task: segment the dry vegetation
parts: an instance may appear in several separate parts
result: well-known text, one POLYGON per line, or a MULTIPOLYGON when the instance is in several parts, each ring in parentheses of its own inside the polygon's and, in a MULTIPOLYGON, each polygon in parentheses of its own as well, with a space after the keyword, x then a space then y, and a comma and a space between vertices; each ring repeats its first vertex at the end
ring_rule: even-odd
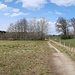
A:
POLYGON ((0 75, 51 75, 51 71, 50 62, 51 57, 52 49, 48 48, 50 47, 48 46, 46 41, 0 41, 0 75))

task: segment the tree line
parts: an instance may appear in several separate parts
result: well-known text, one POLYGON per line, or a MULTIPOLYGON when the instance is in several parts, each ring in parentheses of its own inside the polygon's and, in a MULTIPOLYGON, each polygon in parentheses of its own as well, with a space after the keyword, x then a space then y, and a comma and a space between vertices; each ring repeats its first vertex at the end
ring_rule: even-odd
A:
POLYGON ((1 35, 0 39, 5 40, 44 40, 47 32, 48 22, 46 19, 47 18, 33 18, 28 21, 24 18, 19 20, 15 23, 10 23, 10 24, 6 32, 6 33, 1 34, 1 35))
MULTIPOLYGON (((47 34, 48 28, 49 23, 46 18, 32 18, 29 20, 27 20, 24 18, 19 20, 15 23, 10 23, 10 24, 6 32, 4 31, 0 31, 0 39, 3 40, 44 40, 46 36, 48 33, 47 34)), ((68 20, 62 17, 59 17, 56 22, 55 24, 57 32, 58 31, 59 32, 62 39, 70 39, 74 37, 75 37, 75 18, 70 18, 72 19, 68 20)))

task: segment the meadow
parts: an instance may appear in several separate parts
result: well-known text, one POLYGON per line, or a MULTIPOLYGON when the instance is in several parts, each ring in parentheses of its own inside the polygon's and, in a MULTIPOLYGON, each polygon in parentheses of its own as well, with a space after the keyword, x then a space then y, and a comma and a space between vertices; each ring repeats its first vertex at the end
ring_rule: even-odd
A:
POLYGON ((50 49, 47 43, 47 41, 0 41, 0 75, 51 75, 50 59, 52 53, 52 49, 50 49))
POLYGON ((61 42, 63 45, 65 41, 65 45, 69 46, 70 44, 70 47, 74 47, 75 49, 75 39, 69 39, 65 40, 61 40, 61 42))
POLYGON ((58 36, 53 36, 49 38, 51 39, 64 45, 64 42, 66 46, 75 47, 75 38, 71 39, 62 39, 58 36))
POLYGON ((73 59, 75 61, 75 52, 74 51, 75 49, 71 50, 72 48, 75 48, 75 38, 74 39, 66 39, 64 40, 59 38, 59 37, 56 37, 56 38, 54 37, 51 39, 57 42, 57 43, 54 43, 54 42, 50 41, 51 44, 54 45, 57 49, 59 49, 61 52, 63 52, 67 54, 71 57, 71 59, 73 59), (59 45, 60 43, 63 44, 63 46, 59 45), (68 49, 64 47, 67 46, 68 48, 68 49), (64 46, 64 45, 66 45, 64 46), (59 43, 59 44, 58 43, 59 43))

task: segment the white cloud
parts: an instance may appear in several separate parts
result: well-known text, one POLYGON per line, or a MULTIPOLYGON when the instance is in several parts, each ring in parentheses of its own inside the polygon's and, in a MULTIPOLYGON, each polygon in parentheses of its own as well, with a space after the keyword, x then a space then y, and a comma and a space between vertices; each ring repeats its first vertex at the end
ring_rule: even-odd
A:
POLYGON ((4 12, 4 16, 7 16, 12 17, 24 15, 28 15, 30 13, 24 13, 20 11, 21 10, 17 8, 13 8, 1 3, 0 4, 0 10, 4 12))
POLYGON ((48 22, 50 26, 48 27, 52 28, 55 27, 54 24, 55 26, 55 22, 50 22, 52 21, 48 22))
POLYGON ((50 0, 51 2, 57 4, 55 5, 64 6, 70 6, 75 5, 75 0, 66 0, 68 1, 64 0, 50 0))
POLYGON ((15 17, 25 15, 29 15, 29 13, 17 12, 13 12, 15 13, 4 13, 4 16, 15 17))
POLYGON ((8 12, 6 11, 11 12, 20 12, 20 9, 16 8, 13 8, 6 5, 7 4, 0 3, 0 9, 1 11, 5 11, 8 12))
POLYGON ((62 15, 62 13, 57 11, 55 11, 56 14, 61 15, 62 15))
POLYGON ((5 0, 5 2, 10 2, 14 0, 12 0, 5 0))
POLYGON ((4 13, 5 16, 8 16, 10 14, 8 13, 4 13))
POLYGON ((47 2, 47 0, 17 0, 18 2, 22 2, 22 4, 23 2, 22 7, 29 9, 39 9, 43 7, 47 2))
POLYGON ((8 6, 4 4, 0 3, 0 10, 4 11, 5 10, 9 7, 8 6))
POLYGON ((23 14, 22 12, 18 12, 20 13, 15 13, 11 14, 11 17, 19 16, 23 14))
POLYGON ((28 15, 29 13, 17 12, 14 13, 10 15, 10 17, 14 17, 22 15, 28 15))
POLYGON ((50 20, 48 28, 48 34, 54 35, 58 34, 56 31, 55 23, 57 22, 51 22, 50 20))
POLYGON ((20 10, 21 9, 13 8, 12 7, 12 12, 19 12, 20 10))

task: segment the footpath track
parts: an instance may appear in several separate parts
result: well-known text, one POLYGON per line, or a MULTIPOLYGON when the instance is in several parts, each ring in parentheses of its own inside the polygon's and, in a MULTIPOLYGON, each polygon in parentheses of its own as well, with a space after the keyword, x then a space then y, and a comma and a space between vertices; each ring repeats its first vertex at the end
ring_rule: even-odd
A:
POLYGON ((52 65, 52 75, 75 75, 75 62, 68 57, 70 56, 68 56, 64 53, 61 52, 49 42, 48 43, 49 47, 54 49, 55 51, 52 55, 52 63, 51 61, 52 65))

